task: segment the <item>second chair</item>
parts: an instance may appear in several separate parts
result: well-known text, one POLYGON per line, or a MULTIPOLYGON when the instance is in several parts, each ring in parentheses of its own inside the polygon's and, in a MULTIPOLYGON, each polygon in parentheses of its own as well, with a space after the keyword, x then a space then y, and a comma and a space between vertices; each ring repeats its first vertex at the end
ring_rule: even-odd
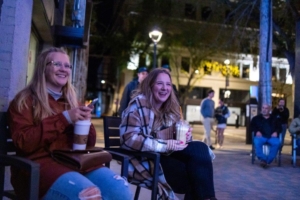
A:
MULTIPOLYGON (((151 185, 148 189, 152 190, 151 191, 151 200, 153 200, 157 199, 158 180, 158 176, 160 159, 160 155, 159 153, 151 152, 143 152, 131 151, 123 149, 120 146, 120 139, 119 126, 121 123, 121 118, 119 117, 106 116, 103 118, 104 130, 104 139, 105 149, 111 152, 116 152, 127 155, 129 158, 132 157, 145 157, 149 159, 152 159, 154 164, 153 180, 151 185)), ((121 174, 127 175, 128 173, 128 167, 129 163, 123 162, 121 166, 121 174)), ((140 185, 135 185, 137 186, 134 198, 134 200, 138 200, 139 195, 141 187, 140 185)), ((133 185, 135 181, 130 177, 127 177, 129 182, 132 182, 133 185)))

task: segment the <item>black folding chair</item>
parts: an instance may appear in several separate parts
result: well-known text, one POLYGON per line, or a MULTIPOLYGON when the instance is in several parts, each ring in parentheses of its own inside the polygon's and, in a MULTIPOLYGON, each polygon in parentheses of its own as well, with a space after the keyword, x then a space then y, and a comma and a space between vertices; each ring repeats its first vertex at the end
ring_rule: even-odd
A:
MULTIPOLYGON (((28 185, 29 191, 27 192, 27 196, 23 197, 22 195, 22 199, 34 200, 38 200, 39 182, 39 164, 27 159, 15 156, 15 148, 10 136, 9 130, 7 124, 7 112, 0 112, 0 195, 1 199, 5 197, 12 199, 19 199, 13 190, 4 190, 5 178, 5 167, 10 166, 24 170, 28 172, 29 176, 29 181, 28 185)), ((26 184, 28 183, 24 183, 24 185, 26 184)))
POLYGON ((296 167, 296 161, 298 155, 299 157, 300 153, 300 147, 298 146, 297 145, 296 140, 297 142, 297 137, 296 133, 291 135, 292 137, 292 161, 293 167, 296 167))
MULTIPOLYGON (((120 148, 120 139, 119 126, 121 123, 121 118, 119 117, 106 116, 103 118, 104 128, 104 137, 105 149, 111 153, 116 152, 123 154, 125 154, 129 157, 145 157, 149 159, 152 159, 154 163, 154 173, 152 185, 151 190, 152 190, 151 199, 152 200, 158 199, 157 198, 157 190, 158 176, 160 159, 160 155, 159 153, 151 152, 141 152, 131 151, 120 148)), ((123 162, 121 166, 121 170, 124 174, 128 174, 128 161, 127 163, 123 162)), ((141 187, 139 185, 135 185, 137 186, 134 198, 134 200, 138 200, 139 195, 141 187)))

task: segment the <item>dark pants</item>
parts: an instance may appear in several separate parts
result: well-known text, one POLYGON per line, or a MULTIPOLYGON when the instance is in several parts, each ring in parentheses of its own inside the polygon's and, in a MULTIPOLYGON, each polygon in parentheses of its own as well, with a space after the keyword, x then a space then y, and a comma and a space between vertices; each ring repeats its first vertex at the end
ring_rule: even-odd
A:
POLYGON ((161 165, 163 169, 167 182, 171 186, 175 193, 185 194, 185 200, 199 200, 208 198, 215 197, 214 185, 213 178, 213 168, 211 158, 209 154, 208 147, 205 143, 197 141, 189 143, 187 147, 183 150, 174 152, 169 156, 161 155, 161 165))

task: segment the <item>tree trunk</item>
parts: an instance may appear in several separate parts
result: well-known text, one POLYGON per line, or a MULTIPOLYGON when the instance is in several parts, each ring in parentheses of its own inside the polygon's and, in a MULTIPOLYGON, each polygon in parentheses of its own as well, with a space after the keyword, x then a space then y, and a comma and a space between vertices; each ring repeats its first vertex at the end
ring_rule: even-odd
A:
POLYGON ((299 17, 296 23, 296 44, 295 48, 296 60, 295 65, 294 88, 294 117, 298 117, 300 113, 300 78, 298 74, 300 74, 300 65, 299 67, 300 59, 300 20, 299 17))
POLYGON ((259 72, 259 106, 258 104, 259 110, 262 104, 267 104, 272 105, 272 95, 271 97, 272 91, 272 25, 271 21, 272 17, 272 2, 269 0, 261 0, 260 13, 260 49, 259 72))

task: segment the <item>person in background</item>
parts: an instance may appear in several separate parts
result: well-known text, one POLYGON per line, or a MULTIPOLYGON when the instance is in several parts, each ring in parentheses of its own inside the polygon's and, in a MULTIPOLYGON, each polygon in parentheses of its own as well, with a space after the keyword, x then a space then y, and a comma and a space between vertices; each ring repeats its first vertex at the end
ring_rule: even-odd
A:
POLYGON ((296 142, 297 148, 300 148, 300 114, 298 117, 294 118, 289 126, 289 131, 291 135, 296 134, 296 142))
MULTIPOLYGON (((177 196, 186 200, 201 200, 205 199, 216 200, 215 195, 213 179, 213 173, 212 158, 213 154, 205 143, 198 141, 192 141, 191 127, 186 133, 186 137, 187 143, 175 139, 175 123, 181 120, 181 116, 180 107, 172 88, 172 82, 170 74, 165 69, 156 68, 151 71, 141 84, 127 107, 124 111, 122 117, 122 121, 120 125, 120 131, 121 147, 128 150, 135 151, 151 151, 161 153, 160 159, 160 163, 162 170, 160 173, 158 188, 159 194, 158 199, 177 199, 177 196)), ((136 158, 131 158, 132 167, 128 174, 131 176, 136 176, 141 180, 141 184, 149 184, 152 171, 153 161, 136 158)))
POLYGON ((125 110, 128 105, 129 102, 131 98, 131 96, 134 90, 137 89, 139 84, 147 77, 148 73, 148 68, 146 67, 140 67, 138 70, 137 75, 137 79, 135 79, 128 83, 125 88, 123 92, 122 97, 120 101, 120 105, 118 113, 120 117, 121 116, 123 111, 125 110))
MULTIPOLYGON (((179 93, 177 89, 175 84, 172 84, 173 90, 175 94, 175 95, 177 98, 178 102, 180 102, 179 93)), ((166 70, 170 73, 171 73, 171 67, 167 64, 163 65, 160 67, 166 70)))
POLYGON ((208 92, 208 96, 204 99, 201 101, 200 108, 201 115, 203 116, 204 137, 202 141, 206 143, 212 150, 215 149, 212 145, 211 142, 211 132, 214 116, 215 104, 213 100, 212 99, 214 96, 214 90, 209 90, 208 92))
POLYGON ((282 145, 284 145, 284 141, 288 124, 289 114, 289 110, 285 105, 285 100, 282 98, 280 98, 278 102, 278 105, 273 109, 272 114, 273 115, 278 118, 280 123, 282 127, 282 145))
POLYGON ((235 128, 239 128, 239 114, 233 111, 232 113, 235 115, 235 128))
POLYGON ((224 105, 224 100, 222 99, 219 100, 219 105, 215 110, 215 116, 217 123, 216 132, 217 144, 216 148, 222 148, 224 139, 224 131, 226 127, 227 123, 227 119, 230 115, 230 113, 228 107, 224 105))
MULTIPOLYGON (((132 196, 127 182, 108 168, 104 166, 86 173, 80 173, 59 163, 51 157, 51 152, 56 149, 72 149, 74 130, 74 123, 79 120, 90 120, 93 106, 87 106, 81 105, 77 100, 76 94, 70 80, 72 68, 68 55, 63 49, 52 47, 45 50, 38 56, 32 80, 24 89, 20 91, 9 105, 8 114, 8 121, 12 139, 17 150, 17 155, 39 163, 40 167, 39 194, 39 198, 44 200, 81 199, 92 199, 96 200, 105 199, 125 199, 130 200, 132 196)), ((28 174, 22 171, 12 167, 11 170, 11 182, 18 197, 25 196, 28 174)), ((86 146, 95 146, 96 138, 95 126, 91 125, 86 146)))
POLYGON ((271 107, 271 106, 267 104, 263 104, 261 114, 258 115, 252 118, 250 126, 252 130, 254 133, 254 147, 258 158, 261 162, 261 167, 265 168, 274 160, 281 145, 279 138, 279 135, 281 131, 281 126, 277 118, 272 115, 270 115, 271 107), (268 156, 263 153, 263 145, 266 144, 266 143, 270 145, 270 151, 268 156))

